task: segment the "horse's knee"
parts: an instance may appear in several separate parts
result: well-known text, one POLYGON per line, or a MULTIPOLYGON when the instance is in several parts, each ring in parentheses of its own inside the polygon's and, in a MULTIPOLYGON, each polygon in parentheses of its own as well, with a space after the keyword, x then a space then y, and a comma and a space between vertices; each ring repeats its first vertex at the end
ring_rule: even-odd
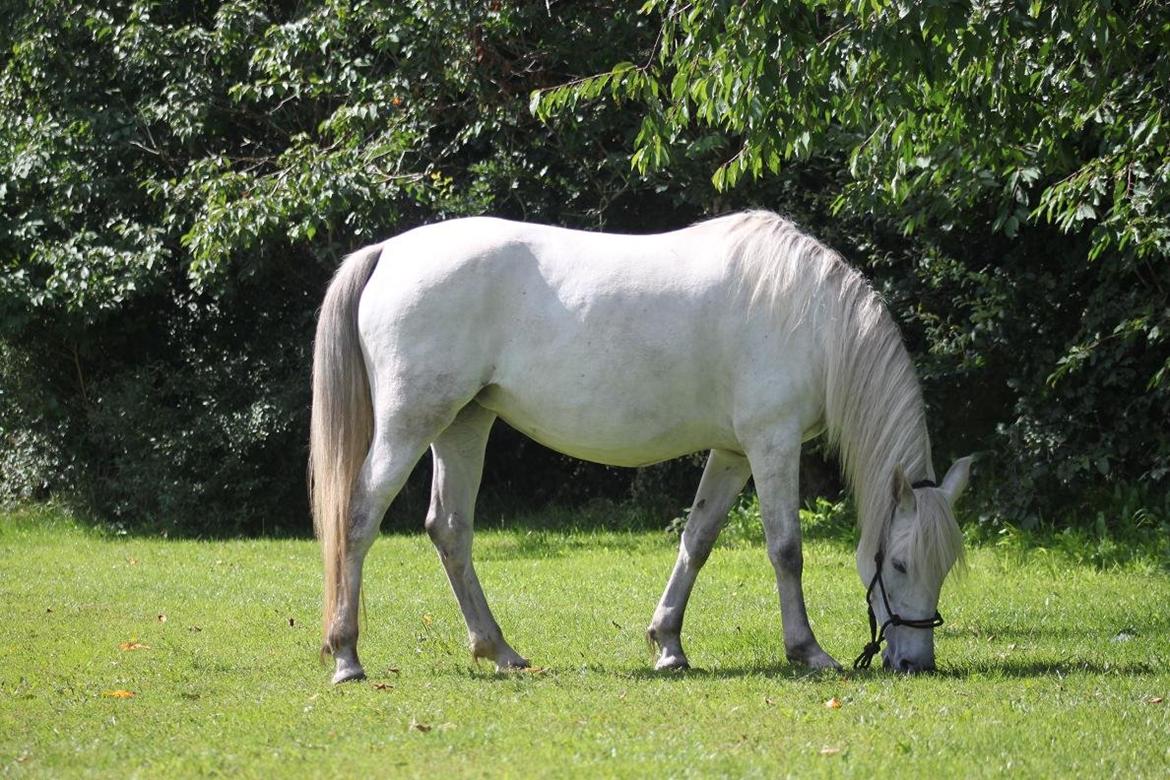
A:
POLYGON ((801 543, 799 538, 794 539, 788 538, 768 542, 767 547, 768 556, 773 566, 783 573, 790 576, 799 576, 802 570, 803 562, 801 543))
POLYGON ((705 564, 712 550, 718 534, 718 529, 704 528, 702 530, 690 529, 684 529, 681 541, 681 548, 689 565, 700 568, 705 564))

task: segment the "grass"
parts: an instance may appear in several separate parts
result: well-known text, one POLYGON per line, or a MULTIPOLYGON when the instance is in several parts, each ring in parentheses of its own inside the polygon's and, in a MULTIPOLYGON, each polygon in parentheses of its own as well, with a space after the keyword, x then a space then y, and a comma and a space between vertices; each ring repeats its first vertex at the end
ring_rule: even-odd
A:
MULTIPOLYGON (((580 776, 1158 776, 1170 773, 1170 582, 1162 568, 1138 563, 1102 569, 1065 556, 983 546, 970 551, 970 574, 946 585, 941 606, 948 623, 936 633, 940 674, 909 679, 880 672, 810 675, 784 662, 773 578, 761 548, 734 537, 713 555, 693 595, 684 639, 695 670, 685 674, 653 673, 642 634, 672 563, 675 541, 663 533, 487 530, 476 538, 478 570, 507 637, 544 671, 500 676, 468 658, 464 627, 435 556, 423 535, 387 536, 377 543, 367 566, 368 618, 361 645, 370 681, 333 688, 317 660, 319 567, 315 545, 306 540, 179 541, 104 534, 81 528, 53 509, 0 516, 0 774, 18 777, 135 776, 580 776)), ((806 595, 821 644, 845 663, 866 639, 863 597, 848 544, 814 536, 806 546, 806 595)))

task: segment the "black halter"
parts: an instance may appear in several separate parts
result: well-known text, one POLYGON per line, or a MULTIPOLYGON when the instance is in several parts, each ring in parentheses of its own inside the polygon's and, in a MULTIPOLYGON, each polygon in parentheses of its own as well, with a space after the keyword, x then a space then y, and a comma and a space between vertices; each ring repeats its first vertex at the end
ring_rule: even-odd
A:
MULTIPOLYGON (((873 659, 880 651, 888 626, 904 626, 912 628, 931 629, 941 626, 945 621, 937 610, 933 617, 925 619, 909 619, 903 618, 891 609, 882 577, 884 549, 880 547, 875 556, 876 571, 867 589, 866 596, 871 638, 853 664, 853 669, 869 668, 873 659), (871 599, 875 586, 878 586, 888 618, 879 628, 871 599)), ((912 488, 938 487, 931 479, 913 483, 912 488)))

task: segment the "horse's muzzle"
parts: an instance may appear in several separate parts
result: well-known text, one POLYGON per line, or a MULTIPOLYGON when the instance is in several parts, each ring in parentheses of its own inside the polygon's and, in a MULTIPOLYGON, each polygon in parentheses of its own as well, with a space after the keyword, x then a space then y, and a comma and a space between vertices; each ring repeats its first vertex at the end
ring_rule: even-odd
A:
POLYGON ((894 662, 888 656, 883 658, 883 669, 895 671, 910 675, 917 674, 930 673, 937 670, 933 662, 921 663, 906 658, 900 659, 894 662))

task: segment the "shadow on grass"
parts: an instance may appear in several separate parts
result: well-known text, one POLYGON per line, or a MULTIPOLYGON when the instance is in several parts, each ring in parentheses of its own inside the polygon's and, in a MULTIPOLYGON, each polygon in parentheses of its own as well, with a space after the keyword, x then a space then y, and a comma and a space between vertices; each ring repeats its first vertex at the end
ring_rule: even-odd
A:
POLYGON ((507 682, 528 678, 555 678, 559 676, 573 674, 586 674, 592 676, 617 678, 622 680, 680 682, 708 679, 732 679, 750 677, 759 677, 796 682, 819 679, 823 680, 837 678, 842 673, 834 671, 811 672, 807 669, 785 664, 767 664, 756 666, 734 666, 709 669, 694 667, 684 670, 657 670, 649 666, 644 669, 612 669, 602 665, 587 665, 583 667, 562 669, 544 668, 535 673, 527 672, 497 672, 474 669, 467 669, 468 676, 488 682, 507 682))
POLYGON ((954 668, 943 668, 935 672, 936 676, 947 679, 965 679, 979 677, 1034 678, 1049 677, 1063 677, 1071 674, 1141 676, 1147 676, 1165 674, 1167 668, 1153 663, 1141 662, 1112 663, 1068 657, 1063 659, 1018 661, 1004 660, 981 662, 954 668))
MULTIPOLYGON (((816 684, 835 680, 874 681, 883 679, 900 680, 907 679, 905 675, 882 669, 855 670, 851 669, 813 671, 789 664, 772 664, 723 666, 712 668, 693 667, 685 670, 658 670, 648 667, 640 670, 616 669, 592 665, 577 669, 542 668, 535 672, 498 672, 476 669, 466 669, 466 676, 488 683, 513 683, 525 679, 554 680, 560 676, 583 674, 639 682, 654 682, 683 684, 706 680, 714 681, 753 678, 798 684, 816 684)), ((936 671, 913 679, 959 680, 993 678, 1025 679, 1060 678, 1072 675, 1107 676, 1153 676, 1165 674, 1167 669, 1157 664, 1141 662, 1111 663, 1073 658, 1047 660, 1011 661, 988 661, 956 666, 944 666, 936 671)))
POLYGON ((1135 639, 1164 637, 1170 633, 1170 614, 1147 614, 1127 615, 1124 621, 1113 619, 1094 628, 1086 626, 1070 626, 1066 624, 1042 624, 1026 622, 981 622, 977 625, 961 625, 957 623, 942 629, 943 635, 960 640, 965 638, 983 641, 1027 641, 1039 639, 1059 640, 1080 645, 1089 642, 1127 642, 1135 639))
MULTIPOLYGON (((1070 674, 1146 676, 1166 673, 1166 669, 1154 663, 1139 662, 1113 663, 1069 657, 1060 659, 1020 661, 1002 660, 979 662, 968 665, 944 666, 923 678, 960 679, 984 677, 1037 678, 1066 676, 1070 674)), ((904 679, 904 675, 883 669, 856 670, 852 669, 815 671, 788 664, 767 664, 756 666, 723 666, 711 669, 695 668, 683 671, 660 671, 652 669, 620 672, 620 676, 639 680, 708 679, 733 679, 756 676, 793 682, 820 682, 841 678, 857 680, 883 679, 904 679)))

